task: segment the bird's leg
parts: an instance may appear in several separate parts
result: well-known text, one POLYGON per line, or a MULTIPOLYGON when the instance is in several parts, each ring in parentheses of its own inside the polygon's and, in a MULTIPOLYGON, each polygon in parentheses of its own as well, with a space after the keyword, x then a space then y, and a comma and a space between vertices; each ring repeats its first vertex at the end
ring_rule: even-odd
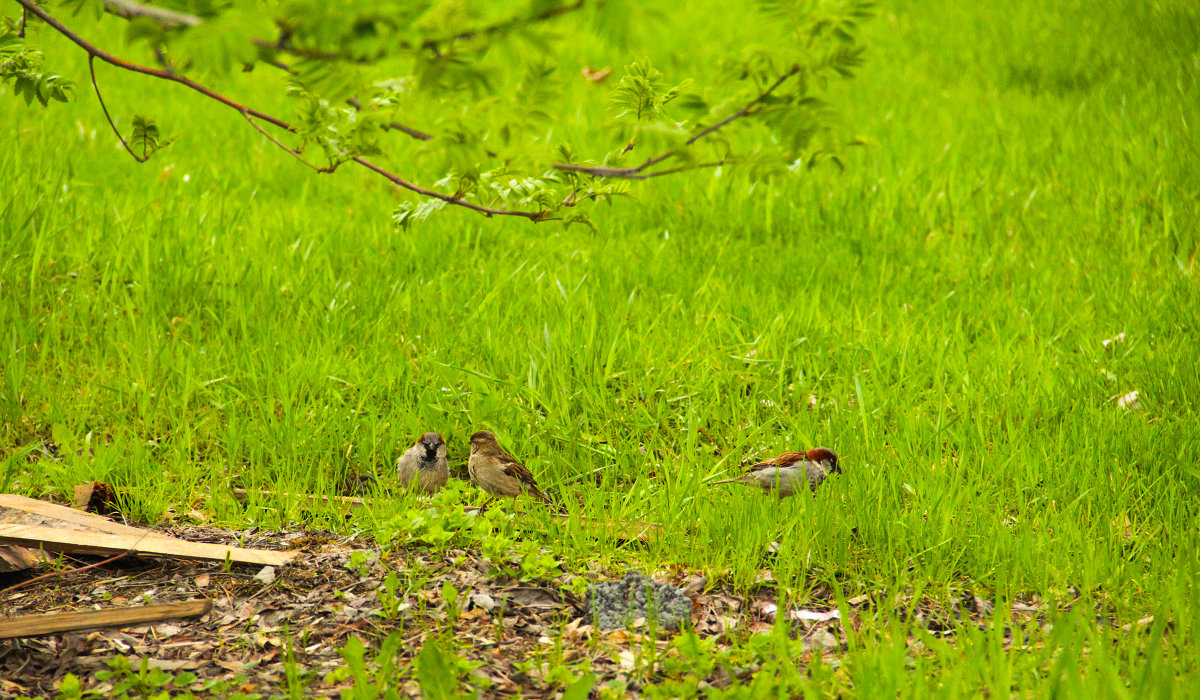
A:
POLYGON ((489 505, 495 500, 496 496, 492 495, 477 509, 477 514, 481 516, 485 513, 489 505))

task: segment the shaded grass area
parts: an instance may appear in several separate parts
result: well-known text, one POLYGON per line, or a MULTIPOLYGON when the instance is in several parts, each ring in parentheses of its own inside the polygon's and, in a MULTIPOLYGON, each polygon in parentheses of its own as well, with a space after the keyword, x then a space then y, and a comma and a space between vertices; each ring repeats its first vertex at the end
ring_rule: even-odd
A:
MULTIPOLYGON (((906 601, 941 600, 976 588, 1000 599, 1031 594, 1073 611, 1015 648, 1000 626, 910 648, 920 625, 888 610, 863 625, 832 676, 816 669, 794 681, 873 697, 924 684, 948 695, 1030 688, 1077 693, 1182 690, 1196 684, 1197 434, 1200 180, 1197 136, 1200 16, 1189 3, 934 4, 890 2, 871 26, 872 61, 836 100, 851 124, 877 144, 849 155, 846 169, 756 186, 727 175, 680 178, 601 215, 599 234, 447 214, 403 235, 387 219, 399 195, 356 172, 318 178, 265 145, 253 130, 215 127, 231 117, 176 90, 160 96, 185 137, 148 168, 123 160, 90 98, 42 114, 8 97, 0 173, 12 197, 0 208, 1 486, 18 493, 61 494, 88 478, 128 488, 127 513, 149 522, 195 507, 232 526, 308 523, 347 528, 339 515, 303 515, 292 502, 235 505, 226 484, 330 493, 346 469, 389 476, 395 455, 427 428, 443 432, 459 465, 472 430, 491 428, 574 513, 660 521, 666 535, 640 551, 567 527, 538 538, 570 567, 598 563, 693 567, 734 588, 748 587, 768 564, 781 587, 799 598, 822 584, 848 596, 885 590, 906 601), (748 490, 717 491, 706 484, 754 457, 821 444, 837 449, 845 468, 816 498, 771 502, 748 490), (1122 624, 1155 615, 1147 637, 1096 625, 1095 612, 1122 624), (1115 399, 1134 390, 1140 407, 1123 410, 1115 399)), ((161 86, 112 78, 129 103, 158 101, 161 86)), ((349 527, 391 533, 395 514, 367 513, 349 527)), ((620 55, 585 44, 579 54, 620 55)))

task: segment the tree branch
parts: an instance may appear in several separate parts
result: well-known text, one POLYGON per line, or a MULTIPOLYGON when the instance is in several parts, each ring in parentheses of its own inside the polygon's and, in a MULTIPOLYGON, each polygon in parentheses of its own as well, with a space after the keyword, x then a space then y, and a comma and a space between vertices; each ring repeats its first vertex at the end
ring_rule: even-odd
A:
MULTIPOLYGON (((526 17, 512 17, 506 20, 476 29, 469 30, 450 36, 423 40, 418 44, 402 42, 396 46, 403 50, 412 51, 418 48, 431 51, 435 56, 443 55, 443 45, 480 37, 491 37, 505 33, 520 25, 539 23, 579 10, 586 4, 586 0, 578 0, 573 3, 555 6, 526 17)), ((257 46, 307 59, 352 61, 356 63, 368 63, 370 59, 361 59, 349 58, 340 53, 314 49, 298 48, 287 44, 287 34, 273 42, 259 37, 253 40, 257 46)), ((137 5, 129 0, 106 0, 106 4, 137 5)), ((152 17, 152 13, 137 13, 152 17)))
POLYGON ((781 76, 771 85, 745 106, 726 119, 703 130, 688 140, 685 145, 689 146, 726 126, 736 120, 753 114, 752 109, 768 97, 786 81, 800 72, 801 68, 797 65, 781 76))
MULTIPOLYGON (((14 0, 20 5, 89 54, 89 64, 97 58, 109 64, 128 71, 179 83, 207 97, 236 110, 246 118, 253 117, 294 134, 296 129, 284 120, 241 104, 187 77, 123 60, 95 46, 68 28, 31 0, 14 0)), ((485 207, 455 196, 448 195, 427 189, 408 181, 361 157, 350 159, 398 186, 423 196, 438 199, 447 203, 475 211, 488 217, 497 216, 510 216, 526 218, 535 222, 545 219, 551 213, 545 210, 533 211, 508 210, 485 207)), ((290 153, 296 154, 272 138, 274 143, 290 153)), ((251 120, 252 125, 262 131, 260 127, 251 120)))
MULTIPOLYGON (((399 43, 398 48, 411 51, 417 48, 431 51, 436 57, 444 54, 442 46, 457 41, 464 41, 479 37, 491 37, 505 33, 520 25, 539 23, 579 10, 586 4, 586 0, 576 0, 576 2, 552 7, 527 17, 512 17, 506 20, 476 29, 469 30, 450 36, 423 40, 418 44, 399 43)), ((352 60, 339 53, 310 49, 301 49, 286 45, 284 36, 274 43, 263 39, 254 39, 256 45, 304 58, 323 60, 352 60)), ((130 0, 118 0, 125 3, 130 0)), ((354 62, 366 62, 361 59, 354 62)))
POLYGON ((717 167, 728 163, 727 159, 694 164, 690 164, 664 170, 646 173, 641 171, 642 166, 623 168, 594 167, 570 164, 554 164, 553 168, 562 171, 576 172, 600 178, 643 180, 687 171, 717 167))
MULTIPOLYGON (((553 169, 580 173, 602 178, 635 179, 639 180, 701 168, 714 167, 724 164, 726 160, 687 166, 649 173, 644 171, 669 158, 677 156, 682 149, 677 149, 664 152, 645 161, 639 165, 622 168, 602 166, 586 166, 570 164, 553 164, 553 169)), ((723 120, 699 131, 685 142, 684 147, 689 147, 738 120, 759 113, 755 108, 786 82, 801 71, 801 66, 794 66, 744 106, 723 120)))
MULTIPOLYGON (((694 169, 719 166, 723 161, 699 165, 684 166, 654 173, 645 172, 648 168, 677 155, 679 151, 667 151, 649 159, 636 166, 621 168, 580 166, 568 164, 553 164, 553 169, 583 173, 596 177, 640 180, 694 169)), ((167 26, 197 26, 205 21, 197 16, 139 3, 132 0, 104 0, 106 10, 125 19, 140 16, 151 18, 167 26)), ((499 34, 524 21, 532 23, 544 21, 581 9, 587 0, 578 0, 574 3, 555 6, 523 20, 515 18, 450 37, 426 40, 421 43, 422 48, 437 50, 440 45, 454 41, 499 34)), ((800 70, 796 65, 745 106, 722 121, 708 127, 689 138, 685 145, 690 146, 735 121, 752 114, 752 109, 800 70)), ((342 60, 339 54, 286 46, 285 37, 274 42, 261 39, 254 39, 256 45, 309 59, 328 60, 342 60)), ((433 140, 433 135, 398 122, 385 123, 384 128, 396 130, 420 141, 433 140)), ((284 146, 249 119, 254 113, 239 109, 256 129, 268 136, 276 145, 319 172, 332 172, 307 162, 295 151, 284 146)), ((357 110, 362 110, 361 102, 354 97, 346 101, 357 110)), ((291 72, 287 64, 275 63, 275 67, 291 72)))
MULTIPOLYGON (((321 167, 307 161, 298 150, 289 147, 262 127, 261 122, 294 134, 298 130, 287 121, 250 107, 176 72, 170 67, 162 69, 141 65, 119 58, 89 42, 63 24, 32 0, 16 0, 26 14, 33 14, 87 53, 92 82, 106 119, 126 150, 139 162, 144 162, 149 154, 138 157, 118 130, 104 102, 95 76, 94 61, 98 59, 123 70, 180 84, 235 110, 256 130, 280 149, 319 173, 332 173, 343 161, 321 167)), ((718 167, 728 162, 728 158, 706 162, 688 163, 662 170, 650 170, 655 166, 671 158, 679 157, 685 150, 740 119, 761 113, 763 103, 788 80, 802 71, 801 66, 793 66, 741 108, 721 121, 698 130, 681 146, 649 158, 638 165, 624 168, 557 163, 549 166, 554 170, 584 174, 597 178, 644 180, 686 171, 718 167)), ((468 200, 463 192, 448 194, 429 189, 407 180, 360 155, 348 159, 399 187, 422 197, 434 199, 490 217, 505 216, 524 218, 536 223, 550 219, 559 208, 575 206, 581 198, 577 188, 556 206, 535 211, 499 208, 468 200)), ((166 25, 192 27, 204 22, 202 18, 128 0, 104 0, 106 9, 122 17, 147 17, 166 25)), ((523 20, 515 19, 441 40, 424 42, 421 46, 427 49, 438 43, 503 32, 523 22, 543 21, 581 8, 586 0, 578 0, 570 4, 558 5, 523 20)), ((435 136, 392 121, 382 128, 398 130, 420 141, 431 141, 435 136)), ((352 99, 348 102, 356 109, 361 109, 360 101, 352 99)), ((582 199, 591 199, 600 195, 583 195, 582 199)), ((277 64, 283 69, 291 71, 285 64, 277 64)))
POLYGON ((585 5, 586 0, 578 0, 574 3, 563 5, 557 5, 525 18, 513 18, 475 30, 471 30, 449 37, 425 40, 421 43, 421 47, 440 54, 440 45, 460 40, 467 40, 480 36, 492 36, 503 33, 515 26, 525 23, 531 24, 541 22, 579 10, 585 5))
POLYGON ((530 212, 489 208, 457 197, 426 189, 405 180, 375 165, 363 157, 354 157, 352 160, 362 166, 384 177, 400 187, 421 195, 439 200, 475 211, 489 218, 496 216, 510 216, 523 217, 535 222, 543 221, 552 211, 544 210, 536 212, 530 212))
MULTIPOLYGON (((432 140, 434 136, 398 122, 393 121, 383 125, 384 130, 391 129, 398 130, 415 139, 422 141, 427 141, 432 140)), ((346 102, 357 110, 361 110, 362 106, 360 101, 356 98, 349 98, 346 102)))
POLYGON ((93 57, 125 70, 182 84, 214 100, 241 112, 245 111, 262 120, 289 131, 293 131, 292 127, 285 122, 272 116, 247 107, 188 78, 168 71, 135 64, 117 57, 93 45, 65 26, 31 0, 14 0, 93 57))
POLYGON ((337 169, 337 165, 332 165, 325 167, 321 167, 307 161, 299 151, 291 148, 282 143, 271 134, 264 129, 246 112, 242 112, 242 116, 261 134, 274 143, 277 147, 291 155, 304 165, 319 173, 332 173, 337 169))
MULTIPOLYGON (((193 27, 202 24, 204 20, 200 17, 167 9, 126 0, 104 0, 105 10, 111 14, 126 19, 137 17, 146 17, 154 20, 166 27, 193 27)), ((295 53, 304 57, 335 60, 339 57, 333 54, 302 52, 284 47, 282 38, 275 43, 260 39, 253 39, 255 44, 262 47, 289 53, 295 53)), ((395 121, 386 124, 385 129, 397 130, 421 141, 431 140, 434 136, 395 121)), ((291 68, 287 64, 276 61, 263 61, 276 68, 291 73, 291 68)), ((157 56, 168 72, 174 73, 159 51, 157 56)), ((355 97, 346 101, 356 109, 361 109, 361 104, 355 97)))

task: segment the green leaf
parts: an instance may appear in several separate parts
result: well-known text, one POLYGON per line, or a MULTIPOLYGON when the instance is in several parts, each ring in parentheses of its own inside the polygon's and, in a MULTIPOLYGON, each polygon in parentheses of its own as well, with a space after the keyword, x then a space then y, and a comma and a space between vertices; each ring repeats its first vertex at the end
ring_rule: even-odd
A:
POLYGON ((345 663, 354 681, 355 690, 361 693, 360 697, 368 698, 376 695, 367 693, 367 689, 374 689, 374 680, 367 674, 365 656, 366 650, 360 639, 356 637, 351 637, 339 652, 345 663))
POLYGON ((417 679, 426 700, 447 700, 454 697, 458 679, 452 674, 450 663, 438 645, 435 635, 430 634, 426 638, 425 642, 417 659, 417 679))
POLYGON ((397 656, 403 646, 404 640, 402 633, 393 631, 383 642, 376 657, 376 661, 379 667, 376 676, 376 684, 380 687, 387 686, 390 695, 394 685, 392 677, 393 669, 396 664, 397 656))
POLYGON ((14 89, 15 94, 24 98, 27 105, 31 105, 36 96, 36 80, 26 75, 21 75, 16 78, 14 89))
MULTIPOLYGON (((393 225, 403 230, 409 230, 416 223, 425 220, 434 212, 444 208, 447 204, 444 200, 436 199, 429 199, 416 204, 409 202, 402 203, 393 211, 393 225)), ((447 541, 454 536, 453 532, 446 531, 438 524, 425 528, 421 534, 421 538, 433 544, 447 541)))
POLYGON ((65 424, 59 423, 54 423, 51 428, 51 435, 54 442, 60 455, 70 453, 74 448, 75 439, 74 435, 65 424))
POLYGON ((449 581, 445 581, 442 586, 441 593, 443 599, 448 607, 452 608, 456 607, 458 598, 458 592, 449 581))
POLYGON ((356 67, 335 61, 316 59, 301 59, 294 62, 291 72, 291 78, 294 84, 301 86, 308 92, 318 97, 327 105, 340 104, 365 89, 361 84, 361 73, 356 67))
POLYGON ((587 700, 593 687, 596 683, 597 677, 594 673, 586 672, 570 685, 564 692, 562 696, 562 700, 587 700))
POLYGON ((862 65, 865 49, 861 46, 839 46, 830 52, 826 60, 829 67, 844 77, 852 77, 855 69, 862 65))
POLYGON ((75 87, 73 81, 68 80, 59 75, 47 75, 41 77, 37 83, 37 90, 38 98, 45 107, 50 99, 65 103, 73 99, 75 87))
POLYGON ((63 700, 75 700, 82 697, 82 687, 78 677, 68 672, 63 678, 59 685, 59 697, 63 700))
POLYGON ((173 136, 165 141, 160 140, 160 130, 153 120, 139 115, 134 117, 131 135, 127 141, 130 147, 136 153, 140 153, 140 158, 145 160, 159 150, 166 147, 175 140, 173 136))

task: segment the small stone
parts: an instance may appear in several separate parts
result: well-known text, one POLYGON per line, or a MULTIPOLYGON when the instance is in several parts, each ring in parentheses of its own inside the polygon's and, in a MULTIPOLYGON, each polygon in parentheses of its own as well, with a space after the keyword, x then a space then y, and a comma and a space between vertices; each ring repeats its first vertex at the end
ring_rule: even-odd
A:
POLYGON ((586 607, 599 630, 610 630, 623 628, 628 625, 636 628, 650 618, 656 619, 659 628, 667 630, 677 630, 687 621, 691 621, 692 601, 684 590, 665 584, 660 584, 636 571, 628 571, 621 580, 594 583, 588 590, 586 607))

